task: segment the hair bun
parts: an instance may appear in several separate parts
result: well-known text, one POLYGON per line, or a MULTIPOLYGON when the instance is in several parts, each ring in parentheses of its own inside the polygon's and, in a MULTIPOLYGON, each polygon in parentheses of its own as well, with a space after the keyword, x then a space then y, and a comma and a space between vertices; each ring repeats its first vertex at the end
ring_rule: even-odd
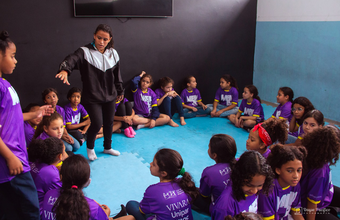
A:
POLYGON ((4 41, 8 38, 9 38, 9 33, 6 31, 2 31, 0 35, 0 39, 4 41))

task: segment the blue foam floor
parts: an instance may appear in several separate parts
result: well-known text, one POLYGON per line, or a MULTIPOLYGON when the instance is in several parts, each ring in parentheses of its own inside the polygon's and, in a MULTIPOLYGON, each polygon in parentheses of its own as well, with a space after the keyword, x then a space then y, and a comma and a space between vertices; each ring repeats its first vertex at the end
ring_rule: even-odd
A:
MULTIPOLYGON (((135 138, 128 138, 123 134, 113 134, 112 139, 113 140, 112 147, 122 153, 119 157, 103 154, 103 138, 96 140, 95 149, 98 159, 90 163, 91 169, 91 184, 84 191, 89 198, 95 199, 99 203, 108 205, 111 209, 112 216, 120 211, 120 204, 125 204, 130 200, 140 201, 146 188, 150 185, 159 182, 159 179, 151 175, 149 169, 149 164, 153 159, 153 157, 159 148, 171 148, 178 151, 182 155, 184 162, 184 167, 193 177, 198 187, 202 171, 205 167, 213 165, 214 161, 207 154, 209 141, 212 135, 220 133, 224 133, 230 135, 235 139, 237 146, 237 158, 246 150, 246 141, 249 135, 245 130, 234 127, 226 118, 213 118, 207 117, 186 119, 187 125, 174 128, 167 125, 151 129, 145 128, 138 130, 135 138)), ((336 185, 340 186, 340 166, 336 167, 332 166, 333 182, 336 185)), ((263 104, 265 114, 265 118, 269 118, 276 108, 263 104)), ((211 219, 209 217, 193 212, 195 220, 211 219)), ((86 148, 84 144, 77 153, 84 155, 87 159, 86 148)), ((179 122, 178 117, 174 117, 174 121, 179 122)))

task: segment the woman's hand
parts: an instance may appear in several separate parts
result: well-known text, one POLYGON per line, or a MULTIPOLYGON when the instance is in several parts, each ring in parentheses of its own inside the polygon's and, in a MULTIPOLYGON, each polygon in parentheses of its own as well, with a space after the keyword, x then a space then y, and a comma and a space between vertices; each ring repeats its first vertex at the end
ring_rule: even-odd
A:
POLYGON ((70 85, 70 83, 68 81, 68 73, 64 70, 60 71, 55 77, 56 78, 58 78, 63 81, 64 84, 70 85))

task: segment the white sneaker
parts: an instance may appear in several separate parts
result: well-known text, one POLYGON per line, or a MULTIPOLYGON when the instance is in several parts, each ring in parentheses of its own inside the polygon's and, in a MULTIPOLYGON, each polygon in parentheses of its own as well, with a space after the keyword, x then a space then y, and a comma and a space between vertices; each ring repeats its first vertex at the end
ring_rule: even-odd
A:
POLYGON ((120 154, 120 152, 116 150, 112 149, 104 149, 104 153, 106 154, 110 154, 115 156, 119 156, 120 154))
POLYGON ((87 152, 89 160, 93 161, 93 160, 97 159, 97 157, 95 153, 94 149, 88 149, 87 147, 87 152))

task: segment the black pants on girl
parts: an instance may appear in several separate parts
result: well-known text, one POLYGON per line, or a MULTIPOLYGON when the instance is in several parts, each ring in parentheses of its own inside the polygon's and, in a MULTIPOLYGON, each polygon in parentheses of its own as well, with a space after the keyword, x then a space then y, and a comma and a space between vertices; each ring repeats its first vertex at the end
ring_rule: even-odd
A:
POLYGON ((88 113, 91 121, 91 124, 87 132, 87 148, 92 149, 94 149, 94 145, 97 133, 98 133, 102 125, 103 126, 104 144, 104 149, 111 149, 112 135, 112 130, 115 112, 115 101, 111 101, 113 102, 101 103, 84 104, 84 106, 88 113))
MULTIPOLYGON (((114 115, 119 116, 124 116, 128 115, 128 116, 132 115, 132 106, 130 102, 124 102, 126 103, 121 103, 117 108, 116 114, 114 115)), ((122 122, 122 127, 121 125, 122 130, 123 130, 128 127, 130 126, 130 125, 123 121, 122 122)))

